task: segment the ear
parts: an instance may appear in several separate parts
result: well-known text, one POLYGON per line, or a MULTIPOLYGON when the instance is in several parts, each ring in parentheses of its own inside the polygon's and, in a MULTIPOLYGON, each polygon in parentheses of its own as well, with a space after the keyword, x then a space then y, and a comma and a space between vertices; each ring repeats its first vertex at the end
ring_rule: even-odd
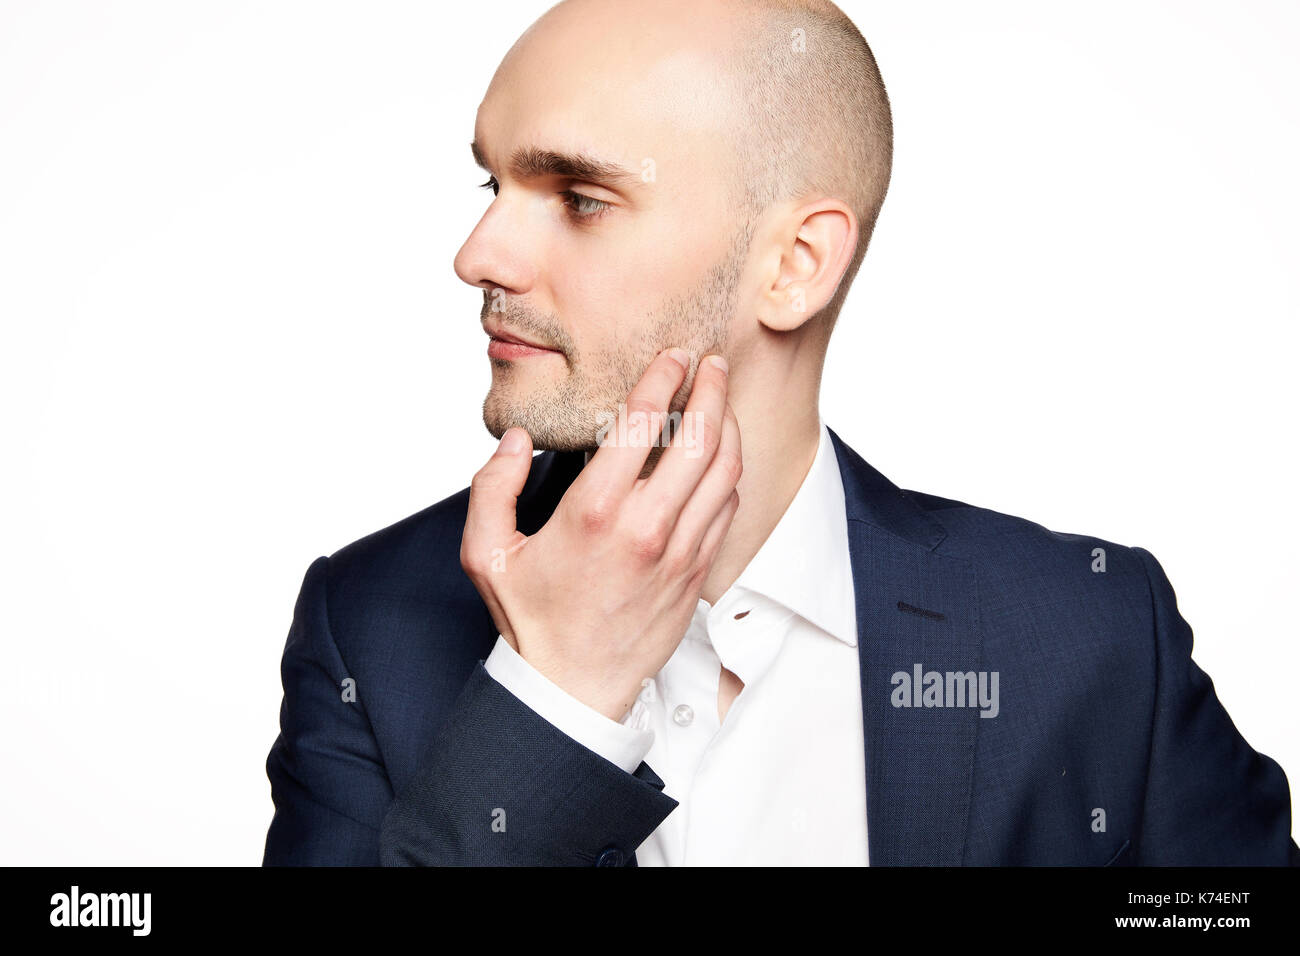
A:
POLYGON ((858 230, 855 214, 844 202, 834 199, 824 198, 801 204, 790 212, 785 227, 780 230, 781 248, 774 274, 761 290, 757 309, 759 321, 772 331, 791 331, 800 327, 827 305, 833 297, 856 249, 858 230))

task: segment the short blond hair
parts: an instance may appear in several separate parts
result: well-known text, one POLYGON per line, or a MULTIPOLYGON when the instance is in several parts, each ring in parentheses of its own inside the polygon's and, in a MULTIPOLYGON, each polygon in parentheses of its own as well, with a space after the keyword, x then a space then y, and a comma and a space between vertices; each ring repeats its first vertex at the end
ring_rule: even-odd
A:
POLYGON ((893 127, 888 95, 872 51, 854 23, 830 0, 731 0, 737 41, 730 52, 728 73, 737 86, 735 174, 738 205, 745 220, 745 236, 751 236, 755 217, 773 203, 821 194, 846 201, 858 220, 859 234, 854 256, 833 299, 823 311, 832 326, 868 248, 887 192, 892 167, 893 127))

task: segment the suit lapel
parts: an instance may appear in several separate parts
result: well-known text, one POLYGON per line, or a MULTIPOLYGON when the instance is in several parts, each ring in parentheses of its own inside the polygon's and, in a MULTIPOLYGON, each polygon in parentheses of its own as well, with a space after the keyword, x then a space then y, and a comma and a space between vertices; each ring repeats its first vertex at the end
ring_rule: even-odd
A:
POLYGON ((857 619, 865 746, 869 865, 960 865, 963 857, 979 711, 978 707, 894 707, 892 675, 900 671, 912 676, 918 663, 925 672, 976 672, 980 669, 981 641, 974 567, 967 562, 938 554, 935 549, 946 535, 944 527, 831 433, 844 486, 857 619))
MULTIPOLYGON (((891 705, 892 675, 901 671, 911 675, 917 663, 926 671, 978 672, 981 667, 981 637, 975 569, 967 561, 935 553, 947 534, 943 526, 831 432, 843 483, 856 608, 865 751, 869 857, 870 865, 961 865, 964 851, 979 712, 977 707, 902 708, 891 705), (899 610, 900 601, 914 610, 899 610)), ((582 468, 583 455, 546 453, 536 458, 518 505, 519 528, 527 534, 534 534, 549 518, 561 496, 582 468)), ((484 639, 496 633, 489 620, 484 639)))

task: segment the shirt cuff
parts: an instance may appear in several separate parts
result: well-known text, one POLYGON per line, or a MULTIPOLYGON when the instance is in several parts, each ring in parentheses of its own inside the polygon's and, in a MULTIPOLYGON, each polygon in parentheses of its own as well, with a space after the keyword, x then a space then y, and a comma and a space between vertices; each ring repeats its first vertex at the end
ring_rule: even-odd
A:
POLYGON ((529 708, 577 742, 630 773, 634 773, 649 751, 654 739, 653 730, 640 730, 612 720, 569 694, 540 673, 519 655, 502 636, 498 636, 495 646, 483 664, 487 673, 529 708))

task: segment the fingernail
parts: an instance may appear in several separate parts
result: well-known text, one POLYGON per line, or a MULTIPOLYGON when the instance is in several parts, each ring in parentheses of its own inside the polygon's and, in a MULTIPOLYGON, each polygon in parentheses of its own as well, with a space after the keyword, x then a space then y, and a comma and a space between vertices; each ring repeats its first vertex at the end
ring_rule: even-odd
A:
POLYGON ((504 433, 496 454, 507 455, 515 455, 521 452, 525 446, 526 432, 520 428, 512 427, 504 433))
POLYGON ((711 355, 708 359, 709 362, 725 374, 727 373, 729 367, 727 361, 720 355, 711 355))
POLYGON ((690 359, 689 353, 686 350, 679 348, 669 349, 669 356, 685 369, 689 369, 690 359))

